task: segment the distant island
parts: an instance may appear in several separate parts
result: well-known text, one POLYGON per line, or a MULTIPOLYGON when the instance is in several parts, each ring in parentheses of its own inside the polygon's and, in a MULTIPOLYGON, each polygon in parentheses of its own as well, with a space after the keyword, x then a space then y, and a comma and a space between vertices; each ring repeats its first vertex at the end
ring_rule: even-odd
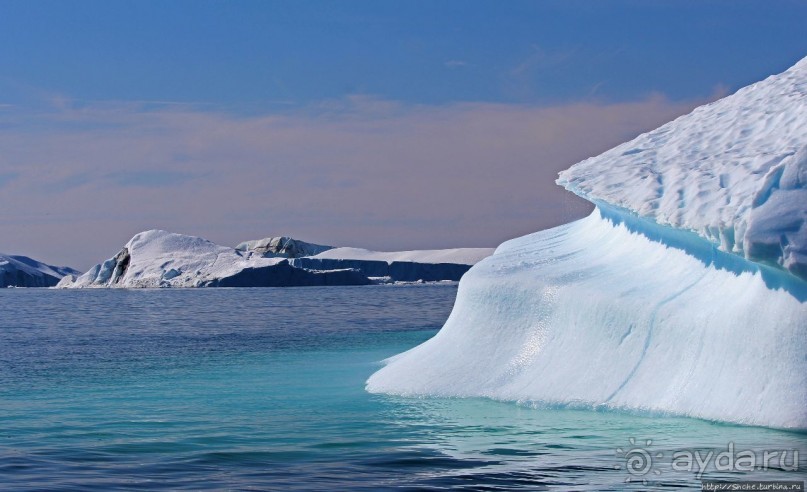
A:
POLYGON ((7 286, 77 288, 264 287, 362 285, 385 283, 458 281, 471 266, 494 252, 492 248, 468 248, 390 252, 380 252, 357 248, 320 245, 282 236, 243 242, 234 248, 216 244, 206 239, 159 230, 149 230, 135 235, 116 255, 94 266, 83 274, 72 269, 43 266, 50 268, 47 279, 13 283, 18 276, 6 273, 7 286))
POLYGON ((64 277, 68 275, 77 275, 81 272, 68 267, 49 265, 25 256, 0 254, 0 288, 13 287, 54 287, 64 277))

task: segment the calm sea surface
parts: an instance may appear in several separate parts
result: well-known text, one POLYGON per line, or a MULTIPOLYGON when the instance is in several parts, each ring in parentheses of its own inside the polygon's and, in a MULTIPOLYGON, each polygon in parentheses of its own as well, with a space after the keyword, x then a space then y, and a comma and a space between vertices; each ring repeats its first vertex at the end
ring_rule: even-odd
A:
POLYGON ((723 479, 804 480, 807 469, 807 434, 711 423, 692 419, 561 409, 538 409, 512 403, 473 399, 411 399, 367 394, 363 383, 384 359, 432 337, 447 318, 457 292, 453 285, 265 289, 133 290, 62 291, 33 289, 0 290, 0 489, 5 490, 383 490, 387 489, 550 490, 666 490, 674 487, 701 490, 697 470, 673 469, 673 452, 732 454, 751 450, 757 461, 754 472, 716 471, 712 457, 704 478, 723 479), (763 452, 789 452, 783 464, 778 456, 763 464, 763 452), (793 449, 800 453, 794 465, 793 449))

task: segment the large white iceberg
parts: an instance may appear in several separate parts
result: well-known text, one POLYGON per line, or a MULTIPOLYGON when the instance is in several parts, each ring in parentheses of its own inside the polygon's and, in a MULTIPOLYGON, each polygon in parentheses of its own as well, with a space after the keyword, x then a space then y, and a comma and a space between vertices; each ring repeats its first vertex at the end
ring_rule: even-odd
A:
POLYGON ((87 288, 108 287, 131 288, 186 287, 256 287, 279 286, 353 285, 370 284, 368 279, 355 270, 341 270, 322 272, 296 268, 285 258, 275 256, 267 257, 216 244, 206 239, 159 230, 150 230, 135 235, 116 256, 96 265, 78 278, 65 278, 56 286, 62 288, 87 288))
POLYGON ((462 277, 454 310, 442 330, 427 342, 393 358, 367 381, 368 391, 408 395, 479 396, 543 405, 625 409, 785 428, 807 428, 807 283, 804 279, 805 220, 807 216, 805 152, 807 141, 807 59, 790 70, 744 89, 592 159, 586 160, 561 174, 560 183, 598 205, 586 219, 506 242, 462 277))
POLYGON ((276 237, 244 242, 234 248, 218 245, 206 239, 159 230, 151 230, 137 234, 113 257, 93 267, 83 275, 64 277, 57 286, 61 288, 100 288, 108 287, 131 288, 184 287, 269 287, 292 286, 361 285, 373 283, 370 277, 380 277, 393 281, 436 280, 458 280, 471 266, 467 260, 484 252, 490 254, 493 250, 442 250, 421 252, 381 253, 351 248, 336 248, 308 243, 286 237, 276 237), (378 258, 386 256, 390 258, 449 261, 456 258, 454 263, 366 260, 361 258, 378 258), (320 258, 318 255, 340 250, 341 254, 320 258))

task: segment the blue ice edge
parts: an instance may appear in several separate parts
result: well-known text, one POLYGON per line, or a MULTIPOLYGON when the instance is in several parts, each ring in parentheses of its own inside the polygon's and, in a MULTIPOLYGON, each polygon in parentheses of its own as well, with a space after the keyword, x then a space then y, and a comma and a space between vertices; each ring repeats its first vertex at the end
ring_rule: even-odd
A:
POLYGON ((630 231, 644 236, 651 240, 672 248, 681 250, 700 261, 706 266, 731 272, 737 275, 744 273, 758 274, 768 288, 774 290, 783 290, 802 303, 807 301, 807 283, 784 270, 748 260, 738 255, 720 250, 717 244, 710 242, 693 231, 664 226, 650 219, 642 217, 632 211, 597 200, 586 198, 598 208, 602 217, 615 225, 623 225, 630 231))
MULTIPOLYGON (((807 433, 803 411, 804 392, 803 309, 807 293, 807 284, 790 274, 718 249, 718 245, 693 232, 662 225, 617 206, 596 201, 592 222, 581 224, 582 230, 571 224, 500 248, 492 257, 477 264, 460 283, 457 303, 441 334, 415 349, 385 360, 386 365, 367 380, 368 391, 402 396, 486 398, 538 408, 585 409, 653 416, 675 416, 734 425, 765 427, 807 433), (618 227, 608 243, 623 264, 629 265, 631 254, 651 254, 652 270, 641 265, 633 273, 665 277, 664 262, 688 267, 671 271, 671 283, 647 281, 647 288, 661 287, 648 305, 636 306, 603 292, 590 305, 560 309, 551 296, 546 308, 518 314, 519 306, 536 306, 535 298, 556 292, 536 287, 551 286, 555 278, 568 281, 569 288, 558 289, 563 303, 576 302, 587 288, 607 289, 607 283, 587 284, 585 275, 575 277, 576 268, 588 268, 582 261, 591 261, 604 268, 605 280, 622 270, 599 261, 594 255, 609 255, 599 242, 611 237, 608 226, 618 227), (774 342, 757 345, 743 335, 753 335, 758 328, 748 323, 738 325, 721 322, 723 301, 751 314, 756 311, 755 302, 776 301, 778 308, 760 316, 764 335, 774 342), (708 276, 706 283, 699 285, 700 293, 715 296, 693 306, 679 302, 674 311, 666 310, 669 330, 658 330, 656 314, 667 304, 708 276), (533 333, 553 331, 536 353, 547 349, 548 364, 535 358, 522 363, 522 348, 534 342, 533 333), (640 337, 620 352, 614 351, 626 337, 619 338, 621 321, 629 323, 628 332, 633 331, 635 306, 641 309, 640 337), (679 387, 654 386, 652 375, 668 366, 679 387), (729 284, 726 292, 740 293, 738 286, 752 289, 747 300, 723 299, 718 282, 729 284), (644 382, 620 394, 648 361, 655 361, 644 374, 644 382), (703 355, 745 346, 741 360, 731 356, 723 358, 703 355), (614 362, 621 366, 602 381, 597 367, 607 368, 614 362), (719 387, 697 381, 724 383, 728 392, 709 396, 705 393, 719 387), (600 323, 612 309, 621 313, 612 323, 600 323), (507 265, 511 265, 514 277, 488 283, 493 277, 508 275, 507 265), (546 385, 541 371, 556 371, 546 385), (590 257, 575 258, 575 252, 589 249, 590 257), (780 398, 789 400, 789 410, 781 411, 780 398), (776 316, 784 316, 784 338, 776 316), (756 408, 742 401, 747 398, 756 398, 756 408), (620 237, 631 248, 621 252, 620 237), (515 295, 518 306, 511 308, 510 296, 515 295), (768 362, 777 373, 762 370, 768 362), (585 351, 601 349, 593 358, 585 351), (702 395, 710 401, 705 405, 698 401, 702 395), (582 321, 576 318, 581 310, 586 312, 582 321), (590 359, 594 365, 579 370, 590 359), (653 357, 648 357, 648 348, 653 347, 653 357), (574 329, 567 337, 567 324, 574 329), (736 364, 748 370, 735 371, 736 364), (540 275, 545 263, 547 276, 540 275), (658 247, 641 243, 646 239, 658 247), (784 348, 783 358, 775 357, 784 348)), ((633 274, 634 282, 627 293, 644 288, 644 279, 633 274)))

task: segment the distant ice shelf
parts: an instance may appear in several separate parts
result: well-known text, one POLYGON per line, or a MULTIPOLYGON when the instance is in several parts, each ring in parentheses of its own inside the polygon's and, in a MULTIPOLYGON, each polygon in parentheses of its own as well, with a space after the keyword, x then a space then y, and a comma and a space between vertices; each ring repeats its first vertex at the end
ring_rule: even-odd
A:
POLYGON ((465 248, 438 250, 421 250, 394 252, 381 252, 349 247, 331 248, 314 256, 298 258, 290 261, 294 266, 320 270, 352 268, 377 281, 400 282, 431 281, 458 281, 472 265, 493 253, 493 248, 465 248))
POLYGON ((784 73, 769 78, 560 173, 559 184, 596 204, 595 211, 585 219, 503 243, 493 255, 477 263, 460 281, 457 301, 445 326, 430 341, 392 358, 366 382, 368 391, 413 396, 479 396, 543 406, 602 408, 687 416, 752 425, 807 429, 807 196, 807 58, 784 73))

